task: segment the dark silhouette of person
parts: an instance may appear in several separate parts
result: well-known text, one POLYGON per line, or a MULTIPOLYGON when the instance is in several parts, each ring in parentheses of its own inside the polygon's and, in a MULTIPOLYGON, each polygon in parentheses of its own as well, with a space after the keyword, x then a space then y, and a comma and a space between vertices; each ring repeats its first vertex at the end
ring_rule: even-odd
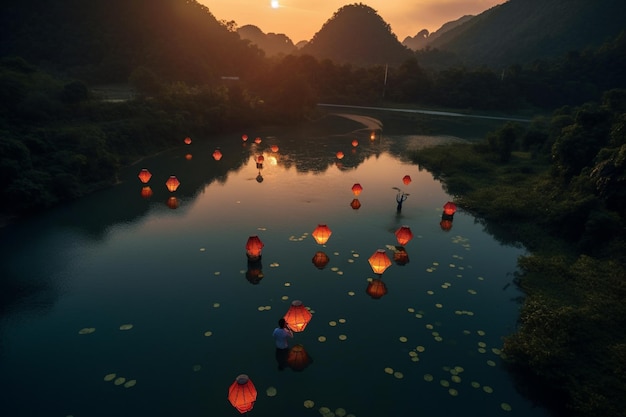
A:
POLYGON ((282 370, 288 367, 287 361, 289 352, 288 338, 293 338, 293 333, 286 323, 285 318, 278 319, 278 327, 274 328, 273 335, 276 346, 276 358, 278 365, 278 369, 282 370))
POLYGON ((397 205, 397 212, 401 212, 403 203, 407 198, 408 196, 409 195, 403 192, 399 192, 396 197, 397 205))

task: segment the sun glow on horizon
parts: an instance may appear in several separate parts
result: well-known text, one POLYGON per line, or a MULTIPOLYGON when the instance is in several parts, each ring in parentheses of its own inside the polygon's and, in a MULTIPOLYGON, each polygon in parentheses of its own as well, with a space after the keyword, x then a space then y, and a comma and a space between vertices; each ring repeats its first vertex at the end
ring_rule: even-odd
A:
POLYGON ((271 8, 276 9, 277 9, 281 6, 280 5, 278 0, 272 0, 271 3, 271 8))

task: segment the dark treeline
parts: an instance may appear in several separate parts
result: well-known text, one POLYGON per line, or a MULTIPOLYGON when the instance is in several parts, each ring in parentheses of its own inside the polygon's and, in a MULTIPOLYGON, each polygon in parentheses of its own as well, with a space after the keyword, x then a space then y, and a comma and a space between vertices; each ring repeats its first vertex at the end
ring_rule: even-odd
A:
POLYGON ((517 331, 504 340, 504 351, 509 365, 519 379, 521 389, 562 416, 592 416, 621 417, 626 406, 626 255, 626 89, 606 92, 601 102, 590 102, 581 106, 558 108, 550 117, 538 117, 529 125, 508 123, 479 143, 426 149, 415 155, 414 160, 443 180, 447 190, 463 209, 477 216, 489 231, 502 241, 523 243, 532 253, 520 258, 516 281, 525 294, 517 331))

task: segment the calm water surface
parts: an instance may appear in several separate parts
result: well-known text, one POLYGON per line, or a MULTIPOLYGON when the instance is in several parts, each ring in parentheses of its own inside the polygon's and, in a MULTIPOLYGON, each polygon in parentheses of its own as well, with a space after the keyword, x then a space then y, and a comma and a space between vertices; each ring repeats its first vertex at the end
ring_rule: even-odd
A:
POLYGON ((276 130, 264 133, 261 144, 241 141, 240 137, 195 138, 193 143, 143 161, 127 171, 120 185, 0 231, 3 290, 0 324, 0 416, 239 416, 227 399, 228 387, 241 372, 249 375, 259 393, 251 415, 264 416, 424 416, 546 416, 519 395, 501 362, 502 337, 514 331, 519 305, 513 300, 520 295, 511 283, 520 248, 500 245, 467 213, 456 212, 451 231, 440 227, 443 203, 451 199, 431 174, 403 160, 401 152, 441 138, 424 136, 380 137, 370 141, 368 132, 328 136, 276 130), (301 344, 311 361, 303 370, 279 369, 271 332, 296 298, 314 313, 309 326, 291 342, 301 344), (367 260, 379 248, 394 259, 395 230, 408 224, 415 236, 405 247, 409 263, 395 263, 381 276, 388 293, 375 300, 365 291, 374 275, 367 260), (248 236, 257 234, 265 244, 261 262, 249 266, 244 249, 248 236), (326 246, 318 245, 310 234, 319 223, 326 223, 333 232, 326 246), (150 169, 152 197, 143 199, 137 174, 140 168, 150 169), (311 261, 318 250, 329 256, 328 266, 319 270, 311 261), (401 213, 396 212, 395 187, 409 194, 401 213), (182 184, 174 194, 163 185, 169 175, 176 175, 182 184), (222 161, 211 158, 215 144, 221 145, 222 161), (165 201, 175 195, 179 207, 171 210, 165 201), (364 187, 356 198, 350 189, 357 182, 364 187), (257 155, 264 155, 263 167, 257 167, 257 155), (334 154, 341 149, 346 156, 340 160, 334 154), (408 185, 401 181, 406 174, 412 178, 408 185), (360 208, 351 207, 357 197, 360 208))

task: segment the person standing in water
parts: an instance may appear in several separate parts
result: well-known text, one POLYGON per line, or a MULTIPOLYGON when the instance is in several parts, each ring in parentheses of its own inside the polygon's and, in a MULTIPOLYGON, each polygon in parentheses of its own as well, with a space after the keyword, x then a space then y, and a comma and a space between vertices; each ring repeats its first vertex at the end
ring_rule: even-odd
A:
POLYGON ((396 195, 397 207, 397 212, 401 212, 403 202, 407 199, 408 195, 407 193, 402 192, 398 192, 397 197, 396 195))
POLYGON ((289 347, 288 338, 293 338, 293 333, 286 323, 286 319, 282 318, 278 320, 278 327, 274 328, 273 335, 275 341, 276 349, 276 358, 278 365, 279 371, 287 367, 287 359, 289 351, 289 347))

